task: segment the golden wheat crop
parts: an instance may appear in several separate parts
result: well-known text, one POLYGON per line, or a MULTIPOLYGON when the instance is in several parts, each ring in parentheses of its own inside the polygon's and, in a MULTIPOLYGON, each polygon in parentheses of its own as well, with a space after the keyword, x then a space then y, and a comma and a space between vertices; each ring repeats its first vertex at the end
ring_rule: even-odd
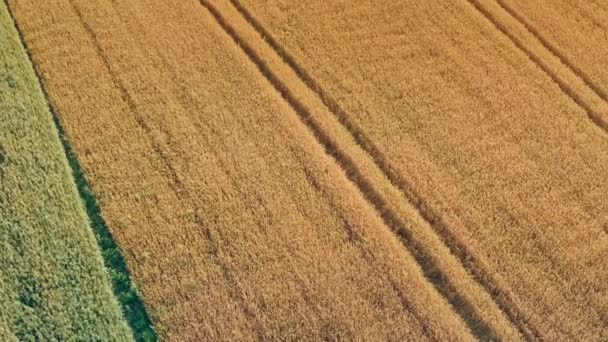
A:
POLYGON ((608 63, 608 4, 603 1, 571 1, 561 0, 553 1, 539 0, 531 1, 509 0, 497 0, 503 7, 519 20, 526 25, 529 30, 540 37, 545 45, 558 55, 564 64, 572 68, 600 94, 608 102, 608 71, 606 67, 608 63))
POLYGON ((605 6, 599 2, 492 0, 407 1, 169 0, 52 0, 4 0, 9 8, 0 7, 0 296, 0 339, 131 339, 108 285, 108 275, 136 340, 195 340, 608 340, 608 105, 605 6), (87 213, 109 272, 105 272, 87 221, 87 213))
POLYGON ((205 7, 197 1, 164 1, 96 2, 62 0, 50 3, 10 1, 57 113, 98 198, 103 215, 123 252, 161 338, 174 340, 227 339, 379 339, 400 338, 471 340, 468 326, 424 276, 418 264, 315 137, 296 112, 205 7))
POLYGON ((527 338, 564 339, 606 339, 605 318, 608 308, 608 279, 606 274, 608 246, 608 142, 606 131, 598 127, 578 97, 577 88, 564 90, 562 79, 535 54, 542 47, 532 47, 494 17, 475 1, 363 3, 314 1, 302 2, 245 0, 234 1, 275 48, 285 51, 286 57, 364 147, 428 220, 527 338))

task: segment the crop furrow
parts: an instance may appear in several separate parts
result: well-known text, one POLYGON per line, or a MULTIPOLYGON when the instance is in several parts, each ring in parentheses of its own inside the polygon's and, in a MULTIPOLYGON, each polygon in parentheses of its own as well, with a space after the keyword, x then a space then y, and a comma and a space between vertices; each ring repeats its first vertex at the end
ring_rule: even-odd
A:
POLYGON ((127 105, 130 112, 135 115, 136 121, 141 128, 146 134, 154 150, 169 176, 173 184, 175 191, 181 195, 184 191, 184 187, 183 183, 169 159, 166 153, 154 137, 152 129, 147 122, 143 114, 138 110, 138 106, 133 98, 129 93, 126 87, 110 64, 109 58, 102 47, 96 34, 92 28, 84 18, 79 8, 75 5, 73 1, 70 1, 70 4, 81 24, 94 46, 103 64, 111 78, 115 88, 119 90, 121 97, 127 105))

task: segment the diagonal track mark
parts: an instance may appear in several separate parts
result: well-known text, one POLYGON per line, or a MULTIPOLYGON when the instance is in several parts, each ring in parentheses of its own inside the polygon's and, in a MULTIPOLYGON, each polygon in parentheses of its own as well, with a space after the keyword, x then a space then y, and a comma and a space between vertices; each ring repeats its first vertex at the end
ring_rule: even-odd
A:
MULTIPOLYGON (((201 0, 202 5, 211 13, 226 32, 254 63, 265 77, 291 106, 325 149, 327 154, 333 157, 346 174, 349 180, 357 186, 366 199, 378 212, 387 226, 395 232, 420 265, 426 278, 451 305, 467 324, 478 338, 496 339, 496 333, 474 309, 472 304, 455 290, 449 279, 435 265, 432 257, 416 239, 412 238, 411 233, 396 213, 387 206, 382 196, 358 169, 356 164, 315 121, 305 105, 300 102, 296 94, 276 76, 264 60, 235 31, 214 6, 207 1, 201 0)), ((513 305, 504 299, 509 297, 506 291, 496 285, 488 272, 481 270, 473 255, 469 253, 465 244, 451 236, 446 225, 438 215, 434 213, 419 195, 413 192, 406 182, 393 171, 379 151, 366 138, 361 131, 347 120, 347 114, 338 107, 336 103, 327 96, 309 75, 308 76, 276 42, 270 43, 273 39, 258 24, 252 23, 253 18, 235 0, 233 2, 238 11, 255 30, 268 41, 274 51, 322 101, 348 131, 354 140, 373 160, 376 165, 394 185, 398 185, 410 202, 414 203, 424 219, 438 232, 442 241, 451 252, 459 258, 461 264, 495 302, 508 316, 511 324, 519 329, 521 333, 531 339, 532 335, 524 324, 518 320, 519 310, 504 308, 513 305)))
POLYGON ((421 195, 414 190, 410 183, 394 171, 384 156, 364 134, 360 128, 348 120, 348 115, 322 88, 305 70, 296 63, 294 58, 287 52, 237 0, 231 0, 232 3, 247 21, 268 43, 283 60, 287 64, 292 68, 305 84, 319 96, 327 108, 337 117, 340 122, 350 133, 358 145, 372 158, 374 162, 384 173, 388 179, 402 191, 405 196, 418 210, 422 216, 436 232, 442 241, 459 260, 463 266, 486 291, 492 298, 501 310, 506 313, 513 325, 517 327, 520 332, 530 340, 538 337, 538 333, 532 331, 528 324, 521 321, 523 316, 521 311, 509 300, 510 296, 504 286, 500 285, 473 255, 464 242, 460 240, 450 232, 448 226, 443 220, 431 207, 421 195))
POLYGON ((103 65, 111 79, 115 87, 119 92, 122 99, 126 104, 130 113, 134 116, 137 123, 146 135, 154 151, 165 168, 169 178, 173 184, 175 191, 179 194, 183 193, 184 189, 183 183, 174 167, 171 163, 166 152, 157 141, 154 137, 153 131, 146 121, 145 116, 139 109, 134 99, 128 91, 126 86, 112 66, 108 55, 103 48, 97 35, 89 23, 85 19, 82 12, 74 2, 71 0, 69 2, 82 27, 83 27, 103 65))
MULTIPOLYGON (((191 200, 196 197, 184 184, 181 177, 172 163, 167 152, 154 137, 152 128, 147 122, 145 116, 138 106, 134 98, 129 92, 126 85, 120 78, 118 74, 111 65, 110 58, 102 46, 100 41, 97 35, 91 26, 85 19, 80 9, 74 4, 73 0, 69 0, 81 24, 95 47, 96 52, 99 56, 114 85, 119 91, 122 99, 126 103, 131 114, 133 114, 137 123, 144 131, 150 142, 152 148, 159 158, 166 171, 166 175, 172 184, 174 190, 181 198, 185 198, 191 200)), ((227 286, 230 298, 236 303, 243 313, 256 327, 256 331, 261 331, 258 320, 253 309, 246 301, 242 291, 230 268, 222 258, 222 254, 219 248, 221 242, 211 234, 212 227, 204 222, 197 209, 195 209, 194 222, 200 230, 208 243, 211 250, 210 254, 214 262, 218 267, 224 280, 230 286, 227 286)), ((162 57, 165 67, 169 67, 167 61, 162 57)), ((225 169, 228 167, 221 166, 225 169)))
POLYGON ((509 30, 509 24, 504 24, 487 6, 488 4, 478 0, 467 0, 467 2, 492 24, 497 30, 503 34, 547 75, 555 82, 565 95, 574 101, 578 106, 584 110, 591 121, 606 133, 608 133, 608 118, 598 110, 589 98, 590 94, 583 94, 565 79, 564 72, 572 74, 577 80, 581 82, 591 95, 596 97, 608 105, 607 97, 604 92, 592 83, 590 79, 578 68, 568 61, 565 56, 561 54, 555 49, 532 27, 522 20, 521 16, 505 7, 503 2, 498 0, 496 2, 501 10, 505 11, 510 17, 525 28, 529 34, 533 36, 541 47, 553 58, 557 59, 566 70, 560 70, 556 71, 551 65, 531 49, 514 33, 509 30))
POLYGON ((566 55, 562 53, 548 40, 526 19, 503 0, 495 0, 499 5, 514 18, 518 21, 533 35, 534 35, 543 46, 560 60, 563 64, 569 68, 591 89, 601 98, 608 103, 608 94, 603 90, 580 68, 575 65, 566 55))
MULTIPOLYGON (((345 171, 350 179, 362 179, 360 175, 348 157, 344 156, 331 140, 314 122, 305 108, 291 93, 289 89, 284 85, 280 81, 272 72, 268 66, 259 58, 246 42, 240 39, 236 33, 223 18, 217 10, 211 5, 202 0, 201 4, 207 9, 222 28, 246 54, 264 76, 288 103, 300 117, 303 122, 312 132, 314 136, 326 150, 326 153, 333 157, 344 170, 352 170, 351 172, 345 171)), ((405 296, 400 295, 396 292, 404 308, 408 309, 411 305, 405 296)), ((407 310, 415 316, 423 327, 425 323, 417 316, 415 311, 407 310)), ((361 190, 364 195, 370 191, 361 190)), ((359 185, 358 181, 355 185, 359 185)))

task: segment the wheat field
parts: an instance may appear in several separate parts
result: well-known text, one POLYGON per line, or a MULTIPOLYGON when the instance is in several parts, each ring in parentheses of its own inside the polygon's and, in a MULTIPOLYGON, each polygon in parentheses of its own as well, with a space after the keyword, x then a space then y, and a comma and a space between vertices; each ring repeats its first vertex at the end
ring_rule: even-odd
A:
POLYGON ((379 6, 371 13, 369 8, 336 4, 336 11, 327 11, 327 3, 284 6, 285 10, 275 1, 244 1, 253 19, 265 23, 267 34, 286 50, 322 92, 336 104, 354 130, 370 142, 370 153, 386 160, 388 169, 395 173, 395 181, 415 201, 423 202, 427 216, 472 263, 471 268, 484 269, 482 281, 496 292, 495 297, 530 335, 554 339, 565 336, 602 336, 605 332, 606 292, 606 203, 608 167, 606 133, 589 120, 584 110, 563 92, 557 84, 504 34, 474 5, 465 2, 379 6), (400 25, 397 32, 391 24, 407 13, 412 23, 400 25), (362 13, 376 25, 357 30, 362 13), (288 23, 301 29, 287 31, 288 23), (369 82, 362 81, 366 75, 373 75, 369 82), (386 25, 377 24, 387 17, 386 25))
POLYGON ((600 2, 492 0, 396 1, 176 0, 87 1, 83 0, 7 0, 2 25, 9 37, 1 75, 27 79, 23 89, 0 83, 3 113, 13 113, 0 123, 0 174, 13 175, 0 180, 0 222, 15 233, 14 221, 29 239, 1 241, 9 249, 27 248, 39 254, 31 260, 0 251, 4 273, 0 273, 0 306, 12 309, 0 315, 0 337, 7 338, 200 341, 205 340, 362 340, 602 341, 608 339, 608 115, 605 6, 600 2), (45 307, 20 319, 18 303, 23 280, 45 307), (50 161, 41 169, 11 169, 16 158, 50 161), (69 266, 44 262, 62 257, 60 251, 70 256, 69 266), (40 243, 48 240, 65 248, 38 250, 40 243))

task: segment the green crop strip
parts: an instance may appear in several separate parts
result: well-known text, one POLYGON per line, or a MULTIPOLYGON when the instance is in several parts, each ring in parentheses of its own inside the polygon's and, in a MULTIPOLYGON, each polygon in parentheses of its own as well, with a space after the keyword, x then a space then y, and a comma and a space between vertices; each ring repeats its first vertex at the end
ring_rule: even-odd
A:
MULTIPOLYGON (((60 141, 68 161, 80 198, 84 205, 92 229, 103 258, 104 263, 110 277, 114 294, 121 306, 125 319, 128 323, 136 341, 157 341, 158 339, 140 296, 136 285, 132 282, 124 259, 100 213, 100 209, 94 196, 91 191, 82 169, 66 138, 62 127, 56 114, 50 105, 49 98, 38 71, 36 68, 21 31, 6 0, 4 0, 4 4, 17 32, 22 45, 32 66, 47 106, 59 135, 60 141)), ((0 145, 0 177, 6 159, 4 149, 0 145)))
POLYGON ((52 111, 54 121, 60 134, 60 139, 63 146, 76 183, 79 194, 83 202, 93 230, 102 253, 104 263, 110 275, 113 290, 121 306, 126 319, 133 332, 136 341, 157 341, 158 339, 138 292, 137 286, 131 281, 129 272, 120 250, 114 241, 105 222, 101 216, 99 207, 75 155, 66 139, 62 128, 56 115, 52 111))

